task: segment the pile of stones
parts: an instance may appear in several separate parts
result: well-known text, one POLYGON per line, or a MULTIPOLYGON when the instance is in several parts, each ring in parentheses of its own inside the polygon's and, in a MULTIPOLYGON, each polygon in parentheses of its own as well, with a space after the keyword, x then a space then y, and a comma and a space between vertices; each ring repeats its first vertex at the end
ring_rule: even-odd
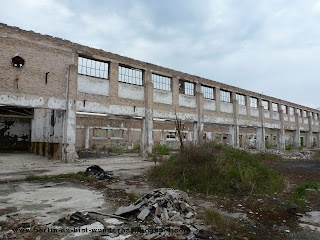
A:
POLYGON ((187 200, 188 196, 185 192, 178 190, 164 188, 160 189, 157 189, 141 198, 133 204, 124 207, 120 207, 115 213, 115 215, 128 216, 133 217, 142 221, 150 220, 159 225, 167 224, 175 226, 180 226, 186 224, 192 224, 195 215, 195 211, 193 207, 189 204, 187 200))

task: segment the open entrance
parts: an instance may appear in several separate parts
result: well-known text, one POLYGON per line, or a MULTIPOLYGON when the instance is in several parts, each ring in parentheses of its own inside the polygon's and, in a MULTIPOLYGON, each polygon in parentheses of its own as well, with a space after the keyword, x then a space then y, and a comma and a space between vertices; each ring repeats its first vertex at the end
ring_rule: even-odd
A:
POLYGON ((3 104, 0 108, 0 151, 4 152, 23 151, 29 151, 31 144, 31 122, 33 118, 34 112, 34 108, 24 108, 12 106, 3 106, 3 104))

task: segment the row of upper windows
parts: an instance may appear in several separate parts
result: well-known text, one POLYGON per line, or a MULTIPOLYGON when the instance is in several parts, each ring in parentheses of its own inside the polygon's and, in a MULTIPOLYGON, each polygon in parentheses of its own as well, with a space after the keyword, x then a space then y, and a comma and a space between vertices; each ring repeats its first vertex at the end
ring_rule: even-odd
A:
MULTIPOLYGON (((83 57, 78 57, 78 73, 89 76, 106 79, 109 79, 109 63, 95 60, 83 57)), ((120 65, 118 78, 120 82, 122 82, 143 86, 143 70, 120 65)), ((171 79, 172 78, 156 74, 152 74, 152 81, 154 88, 167 91, 171 91, 171 79)), ((179 93, 189 95, 195 95, 195 85, 193 82, 189 82, 185 80, 179 80, 179 93)), ((215 99, 214 91, 214 87, 212 87, 201 85, 201 92, 205 98, 210 99, 215 99)), ((225 102, 231 102, 231 93, 232 92, 220 89, 220 101, 225 102)), ((240 94, 236 93, 236 99, 239 105, 246 106, 246 99, 245 95, 240 94)), ((288 113, 294 116, 294 107, 289 107, 288 111, 286 106, 281 104, 281 108, 283 111, 283 113, 288 113)), ((258 106, 258 99, 250 96, 250 107, 257 108, 258 106)), ((262 100, 262 105, 265 110, 269 110, 269 101, 262 100)), ((298 116, 302 116, 307 117, 307 111, 302 111, 301 109, 297 109, 298 116)), ((273 111, 278 111, 278 103, 271 103, 271 107, 273 111)), ((309 112, 309 116, 313 116, 313 112, 309 112)), ((318 114, 316 113, 314 118, 318 119, 318 114)))

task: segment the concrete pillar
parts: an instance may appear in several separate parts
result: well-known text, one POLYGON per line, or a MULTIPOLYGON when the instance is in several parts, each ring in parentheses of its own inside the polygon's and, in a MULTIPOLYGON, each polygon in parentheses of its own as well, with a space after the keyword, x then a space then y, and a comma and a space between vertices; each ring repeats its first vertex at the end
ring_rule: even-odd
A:
POLYGON ((268 106, 270 114, 270 119, 273 119, 273 111, 272 102, 270 101, 268 101, 268 106))
POLYGON ((194 125, 194 140, 195 144, 200 143, 202 143, 201 142, 203 138, 203 130, 204 126, 203 119, 203 95, 201 92, 201 85, 200 83, 196 83, 195 86, 195 93, 197 108, 197 121, 194 125))
POLYGON ((91 127, 87 126, 85 128, 85 149, 89 149, 90 147, 89 143, 90 137, 90 128, 91 127))
POLYGON ((246 105, 247 116, 251 116, 251 112, 250 101, 250 96, 246 95, 245 97, 245 101, 246 105))
POLYGON ((215 87, 214 89, 214 93, 216 105, 216 112, 220 112, 221 111, 220 102, 221 102, 220 99, 220 87, 215 87))
POLYGON ((280 129, 278 131, 278 150, 285 150, 285 137, 284 120, 284 114, 282 109, 279 109, 279 107, 281 108, 280 104, 278 104, 278 108, 280 121, 280 129))
POLYGON ((230 138, 228 139, 229 141, 229 145, 231 146, 235 146, 235 142, 236 130, 234 125, 230 125, 229 128, 229 132, 230 138))
POLYGON ((176 111, 179 106, 179 79, 177 77, 173 77, 172 80, 172 92, 173 106, 175 107, 176 111))
POLYGON ((232 93, 233 111, 233 120, 234 122, 233 127, 234 135, 233 139, 233 143, 232 145, 236 147, 239 147, 240 143, 239 145, 239 123, 238 125, 239 106, 238 101, 236 99, 236 93, 232 93))
POLYGON ((295 128, 294 137, 294 147, 295 149, 299 149, 301 144, 300 143, 300 130, 299 115, 296 107, 294 111, 295 116, 296 130, 295 128))
POLYGON ((151 77, 152 75, 150 71, 144 71, 143 74, 144 85, 145 103, 145 116, 142 120, 141 142, 141 152, 142 156, 147 156, 151 154, 152 153, 153 143, 153 90, 153 85, 151 81, 151 77))
POLYGON ((118 98, 118 94, 119 76, 119 64, 117 63, 111 62, 109 68, 109 78, 110 82, 109 87, 109 94, 111 98, 116 99, 118 98))
POLYGON ((309 114, 309 111, 308 113, 308 123, 309 129, 307 133, 307 140, 306 142, 307 148, 311 148, 313 143, 313 135, 312 122, 312 118, 309 114))
POLYGON ((264 112, 264 108, 262 104, 262 100, 260 99, 258 99, 259 116, 260 118, 261 123, 261 127, 257 129, 257 149, 262 150, 266 149, 265 148, 265 125, 264 112))
POLYGON ((67 69, 66 79, 67 83, 66 110, 64 122, 63 134, 62 153, 62 162, 73 162, 77 160, 78 156, 75 149, 76 135, 76 110, 77 88, 78 70, 77 63, 70 65, 67 69))

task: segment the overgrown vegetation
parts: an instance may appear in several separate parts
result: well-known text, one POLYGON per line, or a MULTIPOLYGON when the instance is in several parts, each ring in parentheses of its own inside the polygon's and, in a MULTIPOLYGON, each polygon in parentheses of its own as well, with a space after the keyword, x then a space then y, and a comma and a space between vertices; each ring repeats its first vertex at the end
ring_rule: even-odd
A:
POLYGON ((219 232, 223 234, 226 239, 242 239, 246 236, 247 240, 249 236, 250 237, 248 232, 246 228, 240 224, 237 220, 229 218, 229 217, 222 216, 218 211, 213 208, 209 208, 205 211, 204 216, 204 220, 207 225, 211 225, 211 226, 214 230, 219 232), (241 236, 241 235, 245 235, 245 236, 241 236))
POLYGON ((79 172, 77 173, 73 173, 56 175, 48 176, 47 175, 41 176, 30 175, 26 177, 26 181, 45 181, 52 180, 50 181, 58 180, 81 181, 88 182, 92 182, 97 181, 97 178, 93 176, 85 176, 83 172, 79 172))
POLYGON ((318 184, 315 182, 308 182, 304 183, 295 188, 294 189, 290 198, 289 199, 289 203, 293 203, 303 207, 305 207, 307 206, 305 200, 306 197, 308 196, 307 191, 308 190, 315 190, 319 193, 320 193, 320 189, 318 184))
POLYGON ((165 144, 159 144, 155 146, 152 150, 152 155, 158 157, 162 156, 167 155, 170 153, 170 148, 165 144))
POLYGON ((312 158, 315 160, 320 160, 320 152, 318 149, 313 156, 312 158))
POLYGON ((123 149, 119 146, 118 146, 114 145, 116 146, 112 146, 108 148, 109 153, 111 153, 119 155, 123 154, 123 149))
POLYGON ((131 152, 136 153, 140 153, 140 144, 135 144, 131 150, 131 152))
POLYGON ((285 150, 293 150, 294 147, 293 144, 288 144, 287 146, 286 144, 285 150))
POLYGON ((205 143, 199 146, 185 146, 184 151, 172 156, 169 160, 156 169, 151 170, 148 175, 149 179, 158 185, 164 187, 178 188, 188 192, 188 190, 207 194, 228 194, 247 195, 261 193, 273 193, 283 188, 284 184, 283 180, 278 173, 270 169, 256 159, 255 155, 223 145, 219 145, 212 143, 205 143))

